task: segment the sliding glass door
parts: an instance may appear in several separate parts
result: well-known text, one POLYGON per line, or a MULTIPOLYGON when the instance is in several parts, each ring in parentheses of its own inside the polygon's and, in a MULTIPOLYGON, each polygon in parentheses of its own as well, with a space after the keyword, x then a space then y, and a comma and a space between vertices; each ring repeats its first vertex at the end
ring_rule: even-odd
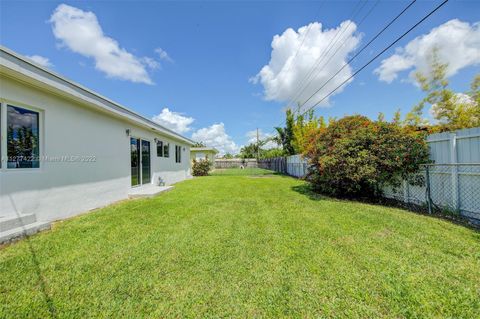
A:
POLYGON ((142 145, 142 158, 141 162, 142 166, 142 184, 145 184, 150 183, 151 179, 150 166, 150 142, 148 141, 143 140, 141 141, 142 145))
POLYGON ((140 184, 140 139, 132 138, 131 139, 130 145, 131 147, 131 186, 135 186, 140 184))
POLYGON ((131 138, 130 141, 131 163, 131 185, 134 186, 140 185, 147 184, 151 182, 151 171, 150 148, 150 143, 151 142, 135 138, 131 138))

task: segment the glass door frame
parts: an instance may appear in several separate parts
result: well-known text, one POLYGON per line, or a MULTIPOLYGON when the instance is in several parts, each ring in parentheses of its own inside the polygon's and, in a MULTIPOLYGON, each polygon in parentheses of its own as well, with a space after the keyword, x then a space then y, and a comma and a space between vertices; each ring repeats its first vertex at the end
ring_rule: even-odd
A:
POLYGON ((151 184, 152 179, 151 176, 152 169, 151 168, 152 159, 151 158, 151 147, 152 143, 149 139, 145 139, 138 137, 134 136, 130 136, 129 138, 130 158, 130 187, 134 188, 135 187, 139 187, 147 184, 151 184), (131 151, 132 140, 136 140, 138 142, 137 146, 138 150, 137 152, 138 156, 138 182, 136 185, 132 185, 132 167, 131 163, 132 157, 132 149, 131 151), (143 145, 142 141, 145 141, 149 143, 149 158, 150 166, 149 164, 150 177, 150 181, 147 183, 143 183, 143 151, 142 149, 143 145))
POLYGON ((140 157, 141 181, 141 185, 150 184, 152 180, 151 175, 151 143, 150 141, 145 139, 141 139, 140 142, 141 147, 140 150, 140 157), (143 150, 144 148, 148 143, 148 182, 144 182, 144 156, 145 154, 143 150))

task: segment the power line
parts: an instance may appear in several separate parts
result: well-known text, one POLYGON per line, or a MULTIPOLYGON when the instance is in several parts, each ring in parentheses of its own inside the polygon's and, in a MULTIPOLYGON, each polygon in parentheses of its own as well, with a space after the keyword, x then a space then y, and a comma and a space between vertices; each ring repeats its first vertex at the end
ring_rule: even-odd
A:
POLYGON ((383 28, 366 44, 347 62, 331 77, 318 89, 306 100, 302 103, 300 107, 304 106, 309 100, 313 97, 323 88, 336 76, 347 66, 359 55, 385 31, 401 16, 416 2, 416 0, 412 0, 408 6, 407 6, 393 19, 383 28))
MULTIPOLYGON (((352 22, 352 21, 368 2, 364 1, 362 6, 358 7, 362 3, 361 0, 357 2, 357 3, 350 14, 349 22, 345 28, 342 27, 338 29, 333 37, 317 59, 315 61, 306 77, 303 78, 298 88, 302 89, 304 85, 306 80, 308 81, 315 70, 318 66, 325 54, 330 51, 332 46, 335 45, 338 40, 337 37, 340 35, 342 35, 352 22)), ((293 101, 297 98, 298 94, 294 94, 286 106, 294 102, 293 101)))
MULTIPOLYGON (((345 37, 342 42, 330 56, 326 62, 322 64, 322 67, 315 73, 319 74, 322 72, 331 60, 338 52, 344 46, 348 39, 348 37, 345 37)), ((363 17, 357 25, 358 28, 373 11, 376 7, 380 1, 381 0, 377 0, 370 9, 363 17)), ((309 81, 305 84, 301 90, 295 97, 299 99, 303 93, 310 85, 314 79, 309 76, 310 77, 309 81)), ((315 70, 317 70, 320 65, 327 56, 327 55, 333 47, 333 45, 328 51, 316 65, 315 70)), ((353 22, 351 21, 350 21, 349 25, 353 22)))
POLYGON ((450 0, 445 0, 436 7, 420 20, 416 23, 409 29, 400 36, 371 59, 353 74, 339 85, 333 90, 321 99, 315 103, 312 107, 309 108, 301 114, 303 115, 310 111, 316 106, 327 98, 341 87, 356 75, 364 69, 385 52, 397 43, 413 30, 419 25, 427 19, 434 13, 446 4, 450 0))
POLYGON ((344 81, 333 90, 328 93, 328 94, 318 101, 311 107, 305 111, 300 115, 304 115, 307 113, 320 103, 326 99, 356 75, 359 73, 385 52, 397 43, 413 30, 417 27, 437 11, 446 4, 450 0, 445 0, 441 3, 410 28, 400 36, 394 41, 386 47, 379 53, 370 60, 359 69, 347 79, 344 81))
MULTIPOLYGON (((297 50, 286 71, 281 71, 285 73, 286 73, 290 70, 293 63, 296 59, 300 51, 304 44, 305 40, 307 37, 310 31, 313 24, 314 23, 310 23, 299 47, 297 50)), ((325 3, 325 1, 322 1, 317 11, 317 13, 313 16, 317 16, 320 12, 321 9, 325 3)))

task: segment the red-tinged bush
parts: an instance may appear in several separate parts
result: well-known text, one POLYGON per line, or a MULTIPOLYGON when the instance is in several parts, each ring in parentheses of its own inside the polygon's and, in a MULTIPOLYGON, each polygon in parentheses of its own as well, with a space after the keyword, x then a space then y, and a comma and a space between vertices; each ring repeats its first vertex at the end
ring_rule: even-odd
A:
POLYGON ((382 121, 372 121, 366 117, 357 115, 345 117, 339 120, 332 120, 328 127, 321 128, 310 131, 304 153, 311 166, 310 173, 307 178, 317 191, 333 196, 350 197, 362 196, 372 197, 380 195, 382 187, 388 184, 397 186, 403 178, 414 185, 421 185, 424 180, 417 174, 420 164, 429 163, 429 153, 424 134, 413 129, 400 126, 396 123, 390 123, 382 121))

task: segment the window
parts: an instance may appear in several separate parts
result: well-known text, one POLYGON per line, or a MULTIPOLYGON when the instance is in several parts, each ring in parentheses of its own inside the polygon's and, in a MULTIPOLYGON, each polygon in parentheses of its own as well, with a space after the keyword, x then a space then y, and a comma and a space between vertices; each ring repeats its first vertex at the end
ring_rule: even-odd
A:
POLYGON ((7 109, 7 168, 39 168, 39 163, 40 148, 39 145, 39 113, 37 112, 9 105, 8 104, 7 109))
POLYGON ((163 141, 157 141, 157 157, 163 157, 164 151, 163 141))
POLYGON ((169 143, 164 143, 164 149, 163 153, 164 157, 168 158, 169 156, 169 143))
POLYGON ((175 148, 175 157, 176 163, 181 163, 181 146, 176 145, 175 148))

